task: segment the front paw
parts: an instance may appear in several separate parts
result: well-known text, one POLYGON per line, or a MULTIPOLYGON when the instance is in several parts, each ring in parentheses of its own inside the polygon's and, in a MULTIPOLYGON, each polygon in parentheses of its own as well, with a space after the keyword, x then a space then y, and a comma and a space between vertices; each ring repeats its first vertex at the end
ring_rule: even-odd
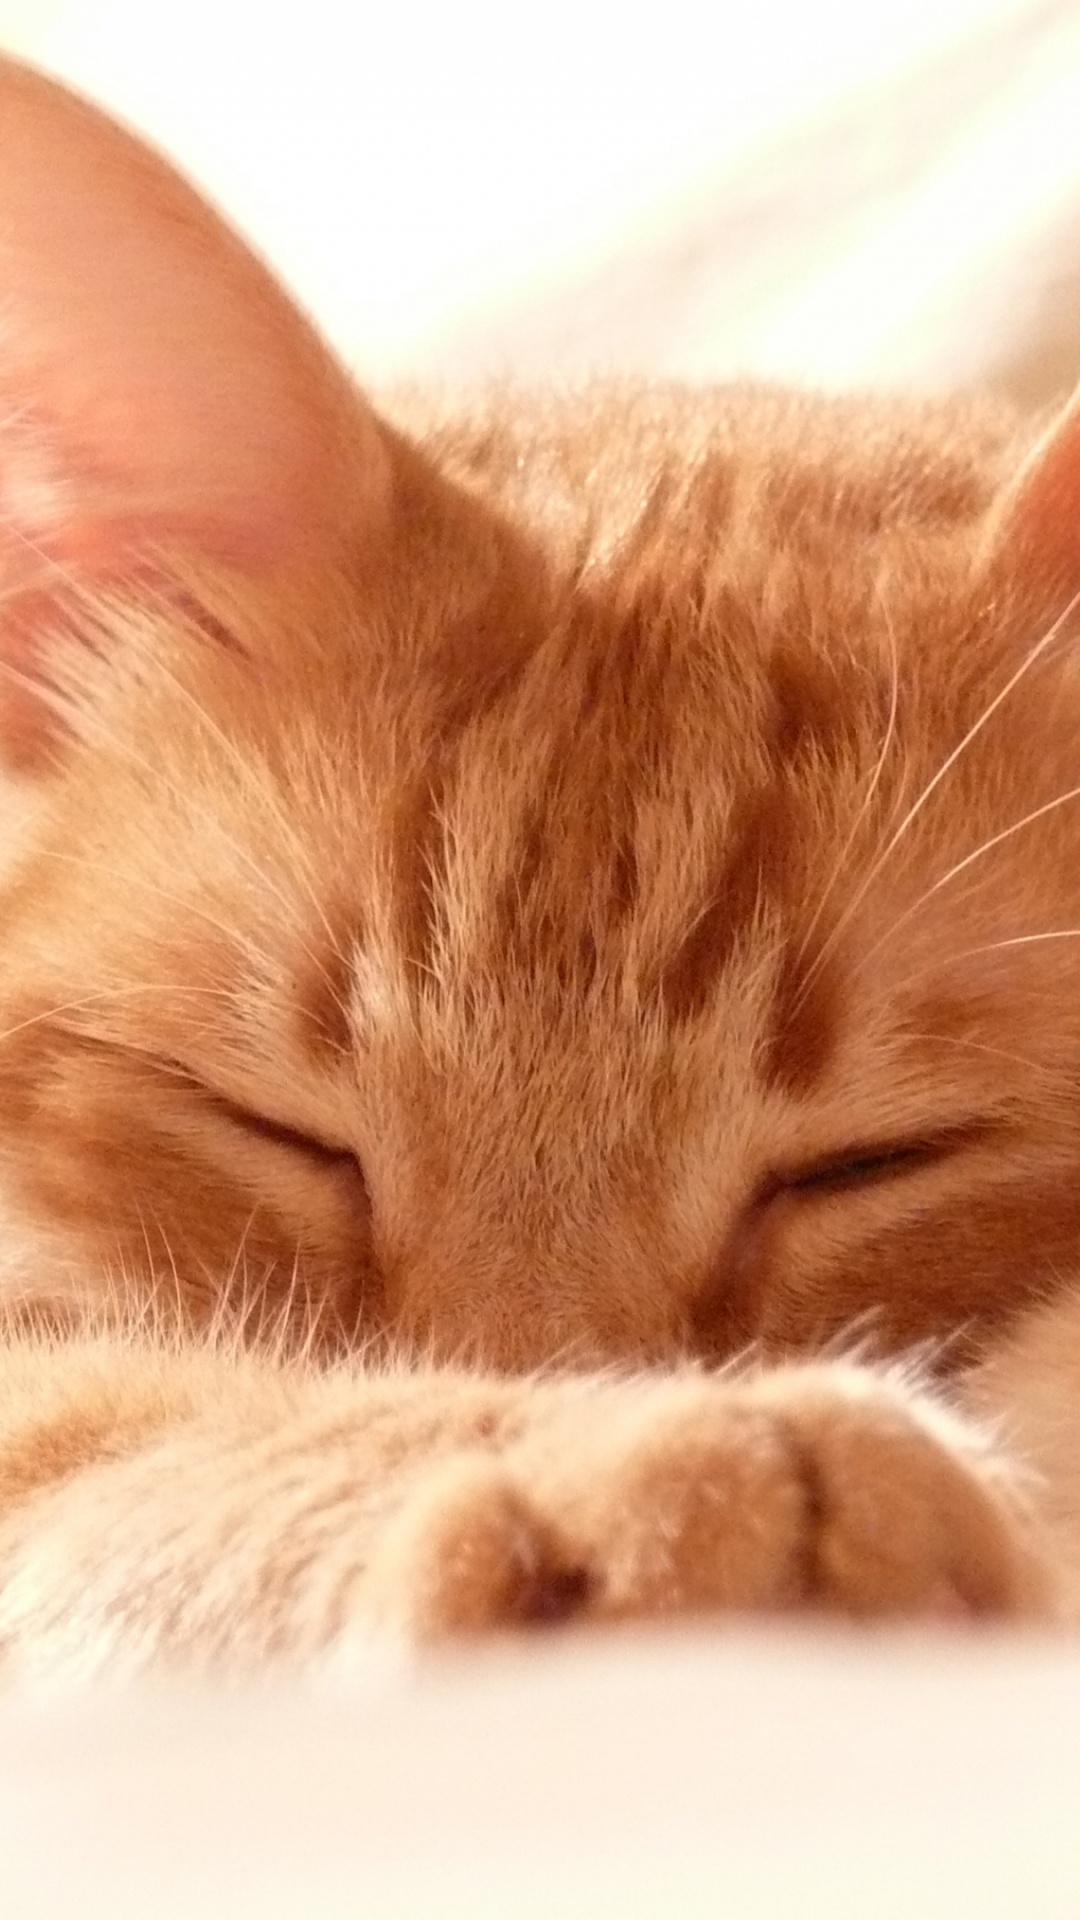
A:
POLYGON ((590 1395, 558 1397, 522 1436, 498 1451, 471 1450, 446 1457, 421 1477, 389 1526, 365 1580, 370 1613, 421 1642, 489 1629, 576 1619, 610 1620, 724 1612, 832 1611, 857 1617, 944 1616, 1049 1619, 1054 1614, 1050 1584, 1015 1472, 927 1397, 867 1368, 807 1365, 783 1368, 738 1382, 698 1375, 596 1387, 590 1395))

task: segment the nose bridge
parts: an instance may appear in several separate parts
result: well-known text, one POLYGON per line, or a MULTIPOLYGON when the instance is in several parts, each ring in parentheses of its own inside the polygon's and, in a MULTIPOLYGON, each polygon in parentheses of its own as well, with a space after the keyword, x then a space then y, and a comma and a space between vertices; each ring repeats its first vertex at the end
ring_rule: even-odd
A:
POLYGON ((455 1274, 449 1282, 442 1262, 437 1259, 430 1268, 418 1268, 412 1273, 391 1332, 409 1352, 445 1364, 478 1365, 498 1372, 519 1373, 547 1364, 583 1365, 597 1362, 604 1351, 585 1315, 562 1302, 545 1300, 540 1292, 518 1286, 505 1274, 488 1269, 468 1283, 455 1274))
POLYGON ((583 1280, 582 1274, 549 1264, 540 1269, 486 1260, 472 1268, 457 1260, 446 1261, 438 1249, 409 1272, 391 1326, 392 1338, 409 1352, 441 1363, 478 1365, 501 1372, 518 1373, 550 1365, 577 1369, 617 1363, 644 1364, 669 1357, 678 1349, 675 1330, 661 1308, 662 1292, 659 1288, 651 1301, 625 1289, 625 1270, 583 1280))
POLYGON ((619 1361, 640 1363, 672 1350, 671 1310, 662 1270, 645 1246, 637 1244, 612 1196, 588 1187, 562 1192, 534 1166, 527 1181, 507 1179, 505 1168, 494 1170, 495 1177, 449 1188, 429 1214, 424 1233, 398 1263, 390 1293, 393 1333, 410 1348, 443 1360, 464 1360, 514 1372, 554 1362, 573 1366, 619 1361))
POLYGON ((383 1248, 388 1318, 392 1336, 421 1352, 515 1370, 554 1362, 643 1361, 672 1352, 670 1250, 660 1246, 662 1208, 649 1202, 650 1134, 644 1074, 637 1077, 637 1101, 612 1069, 612 1037, 540 1010, 517 1003, 500 1011, 496 1033, 485 1029, 483 1044, 444 1063, 428 1054, 397 1110, 410 1121, 397 1136, 386 1194, 393 1215, 383 1248))
POLYGON ((590 1291, 564 1240, 564 1233, 534 1181, 525 1186, 507 1179, 505 1169, 488 1167, 482 1180, 455 1169, 439 1196, 430 1196, 423 1230, 397 1261, 391 1291, 395 1330, 411 1346, 432 1352, 442 1360, 462 1359, 517 1370, 581 1345, 588 1337, 590 1291))

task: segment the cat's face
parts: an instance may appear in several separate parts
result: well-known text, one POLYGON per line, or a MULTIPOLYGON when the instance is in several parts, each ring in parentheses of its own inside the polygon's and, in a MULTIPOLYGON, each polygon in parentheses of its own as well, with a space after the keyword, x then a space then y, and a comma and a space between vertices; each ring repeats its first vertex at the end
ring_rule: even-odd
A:
POLYGON ((106 529, 108 595, 80 555, 78 645, 55 640, 74 595, 20 596, 11 622, 74 688, 80 738, 37 783, 38 814, 2 905, 0 1148, 9 1272, 59 1295, 86 1282, 179 1293, 197 1314, 315 1305, 346 1332, 509 1365, 812 1344, 860 1325, 894 1346, 928 1334, 974 1334, 1078 1263, 1080 1226, 1080 869, 1074 855, 1080 700, 1069 621, 1039 650, 1069 596, 1030 550, 1036 479, 995 510, 1015 463, 1007 426, 977 412, 841 407, 762 394, 601 391, 561 406, 502 407, 406 443, 340 396, 296 483, 300 533, 345 501, 334 539, 299 540, 287 566, 251 567, 260 537, 172 539, 173 556, 106 529), (319 477, 318 447, 347 475, 380 461, 377 511, 319 477))

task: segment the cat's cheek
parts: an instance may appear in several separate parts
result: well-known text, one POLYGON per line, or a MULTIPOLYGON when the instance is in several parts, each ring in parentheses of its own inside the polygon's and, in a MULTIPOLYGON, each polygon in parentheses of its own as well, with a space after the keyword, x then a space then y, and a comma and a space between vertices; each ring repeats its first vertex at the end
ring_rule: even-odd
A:
POLYGON ((8 1316, 17 1322, 24 1316, 41 1325, 64 1320, 67 1310, 76 1311, 88 1303, 96 1291, 105 1297, 105 1277, 88 1266, 82 1245, 59 1226, 33 1217, 10 1170, 0 1165, 0 1317, 8 1316))
POLYGON ((59 1327, 112 1318, 154 1298, 168 1317, 181 1303, 185 1317, 214 1324, 222 1314, 251 1330, 307 1337, 317 1325, 331 1345, 378 1331, 379 1299, 363 1193, 346 1169, 292 1167, 290 1154, 267 1152, 257 1180, 233 1178, 221 1158, 186 1162, 178 1195, 166 1138, 148 1132, 135 1185, 106 1155, 96 1159, 88 1151, 69 1164, 56 1140, 39 1148, 53 1177, 37 1181, 34 1156, 26 1146, 0 1163, 0 1311, 32 1326, 59 1327), (66 1168, 67 1181, 58 1188, 59 1168, 66 1168))

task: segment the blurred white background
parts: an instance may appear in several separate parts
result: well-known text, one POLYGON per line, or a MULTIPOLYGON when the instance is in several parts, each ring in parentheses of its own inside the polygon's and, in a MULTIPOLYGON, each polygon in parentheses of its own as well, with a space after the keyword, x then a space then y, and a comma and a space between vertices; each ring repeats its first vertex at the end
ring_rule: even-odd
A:
POLYGON ((1076 0, 670 0, 513 0, 291 0, 0 0, 0 42, 75 82, 166 147, 276 263, 353 365, 369 376, 630 365, 697 376, 747 371, 837 385, 871 381, 934 387, 989 379, 1039 402, 1080 373, 1080 3, 1076 0))

